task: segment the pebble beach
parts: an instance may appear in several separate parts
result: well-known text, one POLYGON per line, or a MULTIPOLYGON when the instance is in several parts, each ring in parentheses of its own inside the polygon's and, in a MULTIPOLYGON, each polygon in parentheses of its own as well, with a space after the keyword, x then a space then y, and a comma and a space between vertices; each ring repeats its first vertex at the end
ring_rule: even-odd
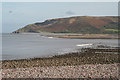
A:
MULTIPOLYGON (((104 53, 102 52, 107 50, 95 49, 95 51, 92 49, 90 49, 90 50, 84 53, 76 52, 78 53, 72 53, 61 55, 57 55, 52 57, 44 58, 25 59, 19 60, 6 60, 2 61, 2 77, 3 79, 6 78, 9 80, 9 78, 76 78, 109 78, 113 80, 118 80, 119 78, 119 69, 120 65, 118 56, 120 55, 118 54, 114 54, 114 51, 116 51, 116 49, 114 49, 113 48, 112 53, 104 53), (96 53, 96 51, 100 51, 103 53, 96 53), (90 51, 92 50, 93 52, 90 51)), ((111 50, 112 49, 108 50, 111 51, 111 50)))
POLYGON ((85 65, 69 66, 59 66, 45 67, 41 67, 25 68, 9 69, 3 69, 2 72, 2 78, 113 78, 117 79, 119 74, 118 74, 119 72, 118 67, 120 67, 120 64, 95 64, 97 65, 91 64, 85 64, 85 65))

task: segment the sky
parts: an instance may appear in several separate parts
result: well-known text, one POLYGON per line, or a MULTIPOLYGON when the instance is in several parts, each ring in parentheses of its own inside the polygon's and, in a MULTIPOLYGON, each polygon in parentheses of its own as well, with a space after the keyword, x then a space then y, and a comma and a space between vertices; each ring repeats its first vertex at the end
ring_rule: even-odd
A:
POLYGON ((29 24, 31 24, 37 22, 42 22, 48 19, 59 18, 75 16, 117 16, 118 14, 118 2, 2 2, 2 32, 5 33, 10 33, 29 24))
POLYGON ((119 0, 0 0, 3 2, 119 2, 119 0))

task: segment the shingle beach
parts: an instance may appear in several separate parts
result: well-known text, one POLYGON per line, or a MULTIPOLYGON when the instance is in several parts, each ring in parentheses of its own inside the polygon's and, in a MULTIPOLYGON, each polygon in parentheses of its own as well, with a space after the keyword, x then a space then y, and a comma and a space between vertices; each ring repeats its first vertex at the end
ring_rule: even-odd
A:
MULTIPOLYGON (((93 52, 81 53, 77 52, 79 53, 72 53, 61 55, 57 55, 52 57, 44 58, 36 58, 30 59, 12 60, 6 60, 2 61, 2 78, 114 78, 111 80, 118 79, 120 71, 119 73, 119 69, 120 65, 119 60, 119 54, 109 53, 97 53, 93 52)), ((111 51, 113 52, 116 50, 111 51)), ((112 50, 108 50, 110 51, 112 50)))
POLYGON ((25 68, 9 69, 3 69, 2 72, 2 78, 118 78, 118 65, 120 68, 120 64, 95 64, 97 65, 89 64, 85 64, 85 65, 69 66, 59 66, 45 67, 41 67, 25 68))

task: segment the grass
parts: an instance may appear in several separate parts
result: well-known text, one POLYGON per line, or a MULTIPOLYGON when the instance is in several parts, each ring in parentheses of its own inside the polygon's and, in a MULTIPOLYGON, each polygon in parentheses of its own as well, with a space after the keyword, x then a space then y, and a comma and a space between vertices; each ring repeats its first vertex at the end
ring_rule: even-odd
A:
POLYGON ((41 31, 42 30, 37 30, 37 32, 42 33, 49 33, 51 32, 41 31))
POLYGON ((120 31, 120 30, 116 29, 105 29, 105 31, 109 31, 116 32, 120 31))

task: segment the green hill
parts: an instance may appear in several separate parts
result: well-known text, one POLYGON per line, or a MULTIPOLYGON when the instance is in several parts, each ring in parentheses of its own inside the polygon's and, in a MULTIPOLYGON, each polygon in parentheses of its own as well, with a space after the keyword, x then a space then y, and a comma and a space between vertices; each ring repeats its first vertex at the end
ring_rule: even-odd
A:
POLYGON ((13 32, 14 33, 25 33, 23 32, 40 33, 46 32, 55 33, 75 33, 90 34, 117 34, 118 32, 118 17, 116 16, 102 17, 98 17, 82 16, 78 16, 74 17, 64 18, 50 19, 43 22, 39 22, 32 24, 27 25, 24 27, 13 32))

